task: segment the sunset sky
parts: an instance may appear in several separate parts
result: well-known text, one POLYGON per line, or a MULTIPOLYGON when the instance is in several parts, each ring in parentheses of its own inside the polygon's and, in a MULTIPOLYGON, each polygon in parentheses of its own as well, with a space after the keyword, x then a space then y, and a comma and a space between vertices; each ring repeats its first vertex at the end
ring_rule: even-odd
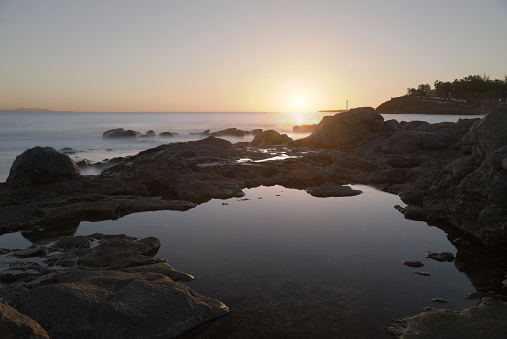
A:
POLYGON ((51 0, 0 0, 0 108, 35 107, 57 110, 88 111, 307 111, 344 108, 347 99, 350 107, 377 106, 391 97, 406 94, 406 88, 436 80, 449 81, 472 74, 486 74, 502 80, 507 73, 507 0, 364 0, 346 1, 342 0, 166 1, 89 0, 85 1, 51 0))

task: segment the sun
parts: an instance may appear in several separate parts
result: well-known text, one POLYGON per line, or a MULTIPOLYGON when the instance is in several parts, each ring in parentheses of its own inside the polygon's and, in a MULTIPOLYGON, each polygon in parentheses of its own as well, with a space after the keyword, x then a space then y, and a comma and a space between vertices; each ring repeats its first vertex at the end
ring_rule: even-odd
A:
POLYGON ((298 98, 299 99, 296 99, 295 103, 297 106, 301 106, 303 102, 302 99, 298 98))

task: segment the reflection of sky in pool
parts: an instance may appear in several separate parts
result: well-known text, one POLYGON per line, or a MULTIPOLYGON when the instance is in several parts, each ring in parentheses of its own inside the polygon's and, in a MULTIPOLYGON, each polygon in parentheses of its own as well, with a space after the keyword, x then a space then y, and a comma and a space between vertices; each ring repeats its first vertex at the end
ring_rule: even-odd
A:
MULTIPOLYGON (((355 333, 355 337, 390 337, 383 328, 393 319, 420 313, 425 306, 454 309, 472 306, 476 302, 464 299, 465 295, 475 290, 465 275, 457 270, 453 263, 441 263, 423 257, 426 252, 457 252, 443 231, 426 223, 407 220, 392 206, 402 203, 398 197, 363 186, 352 186, 365 192, 357 197, 335 198, 315 198, 302 191, 275 186, 246 189, 244 199, 212 200, 186 212, 164 211, 136 213, 114 221, 82 222, 75 235, 83 235, 98 232, 115 234, 120 233, 138 237, 155 236, 161 240, 162 246, 156 257, 168 258, 168 263, 177 269, 196 276, 196 280, 187 284, 198 292, 221 300, 231 308, 231 314, 216 323, 218 333, 250 333, 255 337, 279 333, 305 336, 355 333), (416 269, 401 265, 402 260, 421 260, 426 266, 416 269), (435 297, 448 299, 449 303, 444 306, 430 302, 435 297), (432 276, 427 277, 415 274, 416 270, 429 272, 432 276)), ((11 241, 20 234, 0 236, 0 247, 4 246, 6 240, 11 241)))

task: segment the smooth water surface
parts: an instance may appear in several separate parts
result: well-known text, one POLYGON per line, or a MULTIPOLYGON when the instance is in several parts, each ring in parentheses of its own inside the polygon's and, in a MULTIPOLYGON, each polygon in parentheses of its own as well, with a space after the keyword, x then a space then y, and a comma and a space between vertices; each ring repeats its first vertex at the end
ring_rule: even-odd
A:
POLYGON ((81 222, 74 234, 83 235, 99 232, 113 234, 121 233, 138 237, 155 236, 163 242, 157 257, 166 258, 174 268, 194 275, 196 280, 187 284, 196 291, 220 300, 230 307, 231 314, 201 330, 200 335, 218 336, 228 334, 260 337, 281 335, 286 336, 331 336, 340 334, 349 337, 388 337, 385 327, 392 319, 417 314, 426 306, 441 307, 432 302, 432 298, 444 298, 450 301, 444 308, 455 310, 473 305, 475 301, 464 299, 465 295, 475 291, 467 276, 457 270, 453 263, 442 263, 424 257, 426 251, 457 253, 442 230, 422 222, 406 220, 393 206, 402 203, 398 197, 366 186, 352 186, 365 192, 357 197, 333 198, 315 198, 302 191, 275 186, 245 189, 245 199, 212 200, 186 212, 163 211, 132 214, 116 221, 81 222), (426 265, 418 270, 401 264, 403 260, 420 260, 426 265), (416 270, 430 272, 430 277, 414 274, 416 270))

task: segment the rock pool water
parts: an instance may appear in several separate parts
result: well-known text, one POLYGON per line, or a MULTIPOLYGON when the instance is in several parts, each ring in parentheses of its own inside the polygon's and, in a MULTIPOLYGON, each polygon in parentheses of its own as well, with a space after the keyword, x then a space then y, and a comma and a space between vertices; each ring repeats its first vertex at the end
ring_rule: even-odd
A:
MULTIPOLYGON (((174 268, 194 275, 196 280, 187 284, 195 291, 222 301, 232 310, 229 315, 189 333, 185 337, 299 337, 390 338, 385 329, 392 319, 420 313, 426 306, 456 310, 474 305, 477 301, 464 299, 464 295, 476 291, 467 276, 459 271, 453 263, 436 261, 424 257, 427 251, 456 253, 456 249, 448 240, 444 231, 421 222, 406 220, 393 206, 402 203, 398 197, 366 186, 353 185, 365 193, 355 197, 333 198, 315 198, 303 191, 276 186, 246 189, 243 199, 212 200, 186 212, 162 211, 132 214, 114 221, 82 222, 78 225, 69 225, 66 234, 84 235, 99 232, 111 234, 121 233, 138 237, 155 236, 163 242, 157 257, 166 258, 174 268), (421 260, 426 266, 416 269, 401 264, 405 260, 421 260), (445 298, 450 302, 444 305, 432 303, 432 298, 445 298), (427 271, 431 276, 418 275, 414 271, 427 271)), ((30 244, 19 232, 0 236, 0 247, 18 247, 30 244)), ((40 238, 31 233, 23 233, 26 238, 37 241, 53 230, 45 230, 40 238)))

